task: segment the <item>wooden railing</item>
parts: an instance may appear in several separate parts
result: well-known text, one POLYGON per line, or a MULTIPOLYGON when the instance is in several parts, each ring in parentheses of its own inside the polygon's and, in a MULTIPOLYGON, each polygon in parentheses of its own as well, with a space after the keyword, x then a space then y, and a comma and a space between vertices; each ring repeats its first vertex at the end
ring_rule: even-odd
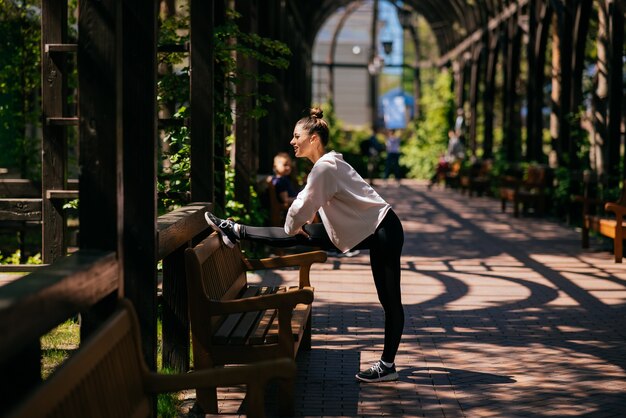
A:
MULTIPOLYGON (((115 253, 91 250, 81 250, 5 285, 0 287, 0 377, 0 415, 18 402, 41 381, 41 358, 40 337, 61 323, 81 312, 88 311, 107 297, 115 297, 120 287, 119 264, 115 253)), ((163 365, 183 371, 189 370, 189 325, 187 313, 187 300, 183 254, 185 249, 197 239, 203 238, 208 231, 203 212, 212 206, 207 203, 192 203, 158 218, 158 258, 163 261, 163 365)))
POLYGON ((181 372, 189 370, 190 332, 187 308, 187 297, 184 261, 184 250, 195 240, 201 239, 209 231, 204 216, 204 212, 212 207, 209 203, 192 203, 158 218, 157 226, 158 234, 158 259, 163 261, 163 275, 162 294, 163 366, 181 372))

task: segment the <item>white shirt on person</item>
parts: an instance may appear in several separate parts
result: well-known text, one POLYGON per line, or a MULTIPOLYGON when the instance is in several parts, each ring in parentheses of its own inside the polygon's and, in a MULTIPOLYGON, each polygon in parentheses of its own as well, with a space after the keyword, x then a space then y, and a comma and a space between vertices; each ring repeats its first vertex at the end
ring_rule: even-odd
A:
POLYGON ((342 155, 334 151, 330 151, 321 157, 313 166, 307 178, 307 184, 298 195, 290 207, 287 214, 284 229, 287 234, 293 235, 305 224, 311 222, 318 211, 323 224, 333 244, 343 252, 347 252, 373 233, 384 218, 391 207, 356 171, 353 167, 344 160, 342 155))

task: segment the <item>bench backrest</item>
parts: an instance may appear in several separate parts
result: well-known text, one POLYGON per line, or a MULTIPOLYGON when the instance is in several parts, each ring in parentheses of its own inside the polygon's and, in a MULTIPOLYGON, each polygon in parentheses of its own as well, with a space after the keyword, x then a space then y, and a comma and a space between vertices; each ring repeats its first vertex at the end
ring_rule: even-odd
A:
POLYGON ((527 170, 525 179, 524 180, 524 184, 528 187, 537 187, 541 188, 547 186, 547 171, 545 167, 541 166, 529 166, 527 170))
MULTIPOLYGON (((238 243, 234 248, 230 248, 223 244, 219 235, 214 232, 194 247, 186 249, 185 254, 189 310, 190 310, 191 325, 195 332, 207 332, 208 330, 195 329, 193 318, 202 318, 206 316, 206 300, 230 300, 236 298, 240 292, 247 284, 246 273, 247 269, 242 257, 238 243)), ((219 318, 212 318, 211 327, 218 326, 219 318)))
POLYGON ((61 418, 86 417, 148 417, 151 413, 151 398, 145 394, 143 385, 144 377, 148 372, 140 350, 139 329, 137 319, 130 302, 122 301, 120 307, 111 318, 70 357, 65 363, 9 416, 13 418, 36 417, 57 417, 61 418))

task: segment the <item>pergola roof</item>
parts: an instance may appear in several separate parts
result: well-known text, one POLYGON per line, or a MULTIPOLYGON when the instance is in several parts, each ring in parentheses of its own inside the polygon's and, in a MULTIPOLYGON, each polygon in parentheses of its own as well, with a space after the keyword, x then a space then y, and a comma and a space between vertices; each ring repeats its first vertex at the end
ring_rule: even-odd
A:
MULTIPOLYGON (((511 4, 517 2, 513 0, 405 0, 402 6, 423 16, 430 26, 437 40, 440 53, 444 55, 452 50, 469 35, 487 26, 490 20, 497 17, 511 4)), ((311 44, 324 22, 338 9, 346 6, 355 0, 323 0, 319 2, 303 2, 300 6, 303 16, 307 16, 309 24, 307 32, 311 44)), ((399 6, 395 1, 390 0, 399 6)))

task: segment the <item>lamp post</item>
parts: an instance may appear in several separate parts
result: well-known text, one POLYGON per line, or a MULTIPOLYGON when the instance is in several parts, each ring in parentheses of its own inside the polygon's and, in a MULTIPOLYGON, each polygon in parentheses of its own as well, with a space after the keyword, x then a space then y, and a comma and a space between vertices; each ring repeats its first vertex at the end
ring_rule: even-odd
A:
POLYGON ((383 59, 378 55, 377 46, 378 9, 379 4, 379 0, 373 0, 373 8, 371 30, 371 42, 370 55, 368 63, 369 83, 369 102, 371 114, 371 120, 372 132, 375 134, 378 127, 377 124, 378 120, 377 95, 377 80, 378 76, 382 70, 384 63, 383 59))
POLYGON ((413 43, 415 56, 413 68, 414 88, 413 94, 414 98, 414 118, 418 118, 420 113, 420 109, 419 105, 421 93, 419 62, 419 41, 417 32, 412 23, 412 12, 408 9, 398 7, 398 19, 403 30, 408 30, 411 36, 413 43))

